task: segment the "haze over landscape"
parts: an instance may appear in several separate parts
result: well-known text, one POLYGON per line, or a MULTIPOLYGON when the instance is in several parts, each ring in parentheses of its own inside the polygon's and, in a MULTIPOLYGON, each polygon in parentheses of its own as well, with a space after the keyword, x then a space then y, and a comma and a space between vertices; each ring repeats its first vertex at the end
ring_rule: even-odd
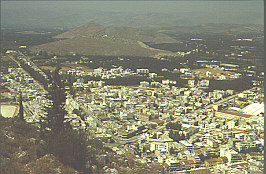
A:
POLYGON ((85 1, 67 1, 63 2, 57 1, 2 1, 1 8, 2 27, 18 26, 23 27, 34 27, 38 28, 45 27, 68 27, 73 28, 91 21, 107 26, 111 25, 120 26, 128 26, 138 28, 142 27, 147 28, 190 25, 209 23, 257 24, 263 24, 263 1, 178 1, 126 1, 111 1, 107 2, 85 1))

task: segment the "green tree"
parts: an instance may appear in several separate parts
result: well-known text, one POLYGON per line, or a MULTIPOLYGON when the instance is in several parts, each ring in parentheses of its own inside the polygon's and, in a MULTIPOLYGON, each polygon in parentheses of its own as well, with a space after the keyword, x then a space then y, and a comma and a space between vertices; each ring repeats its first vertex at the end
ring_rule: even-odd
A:
POLYGON ((174 119, 172 115, 170 115, 170 120, 173 121, 174 119))
POLYGON ((182 128, 182 124, 177 122, 173 123, 175 122, 170 122, 166 124, 166 128, 168 129, 179 130, 179 132, 182 128))
POLYGON ((182 134, 180 135, 179 131, 174 130, 176 131, 170 130, 169 135, 169 137, 173 139, 174 141, 179 142, 181 140, 185 140, 186 138, 184 134, 182 134))
POLYGON ((48 54, 47 51, 43 51, 43 58, 46 59, 48 58, 48 54))
POLYGON ((24 121, 24 113, 22 99, 22 95, 20 92, 19 103, 19 118, 24 121))
POLYGON ((47 108, 47 116, 41 118, 40 122, 41 126, 41 136, 46 142, 45 146, 44 146, 42 151, 45 153, 51 153, 55 155, 63 164, 68 165, 79 171, 85 171, 85 165, 87 161, 87 157, 89 156, 87 149, 88 142, 87 142, 85 134, 83 131, 79 131, 73 130, 69 122, 65 118, 66 112, 64 107, 66 96, 62 82, 60 78, 59 73, 60 68, 58 66, 52 79, 53 84, 50 90, 49 88, 49 93, 48 97, 53 101, 53 105, 47 108))
POLYGON ((169 150, 170 155, 171 154, 175 154, 175 151, 173 147, 172 146, 169 150))

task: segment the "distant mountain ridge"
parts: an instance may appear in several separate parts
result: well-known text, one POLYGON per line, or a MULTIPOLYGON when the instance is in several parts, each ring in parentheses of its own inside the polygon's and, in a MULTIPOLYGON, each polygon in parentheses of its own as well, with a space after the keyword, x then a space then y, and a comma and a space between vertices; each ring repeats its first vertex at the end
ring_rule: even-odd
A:
POLYGON ((161 27, 159 31, 158 29, 158 32, 165 33, 175 33, 180 32, 187 33, 191 32, 195 33, 199 33, 203 32, 208 33, 206 32, 213 33, 248 33, 250 32, 259 33, 264 31, 264 26, 260 24, 233 24, 215 23, 207 23, 209 24, 204 24, 192 26, 185 26, 165 27, 161 27))

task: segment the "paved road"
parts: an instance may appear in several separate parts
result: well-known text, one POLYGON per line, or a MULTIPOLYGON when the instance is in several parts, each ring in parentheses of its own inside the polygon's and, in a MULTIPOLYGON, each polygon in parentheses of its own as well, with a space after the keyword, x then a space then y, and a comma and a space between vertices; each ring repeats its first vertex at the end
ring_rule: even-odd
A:
MULTIPOLYGON (((237 97, 239 93, 233 95, 220 100, 215 103, 208 105, 204 108, 203 109, 199 109, 193 112, 196 113, 197 113, 202 110, 212 108, 214 104, 215 105, 218 105, 226 103, 231 100, 232 100, 236 97, 237 97)), ((243 91, 240 93, 245 93, 246 92, 254 89, 255 88, 257 87, 253 87, 253 88, 243 91)))
POLYGON ((21 67, 20 62, 13 57, 12 55, 8 54, 8 57, 11 59, 15 62, 16 62, 19 67, 21 67))
MULTIPOLYGON (((47 94, 48 92, 43 86, 40 82, 33 78, 34 79, 34 83, 38 84, 42 90, 44 90, 47 94)), ((8 55, 10 59, 11 59, 15 62, 16 62, 19 67, 21 68, 21 66, 20 62, 11 55, 8 55)), ((31 77, 32 77, 27 71, 23 69, 24 73, 30 76, 31 77)), ((25 59, 26 58, 28 61, 29 59, 27 57, 23 55, 25 59)), ((31 63, 33 64, 37 67, 33 62, 31 63)))
POLYGON ((201 110, 205 110, 211 108, 215 105, 218 105, 223 104, 229 101, 234 99, 238 94, 237 94, 230 96, 226 98, 220 100, 212 104, 206 106, 202 109, 201 108, 194 111, 193 113, 199 113, 201 110))

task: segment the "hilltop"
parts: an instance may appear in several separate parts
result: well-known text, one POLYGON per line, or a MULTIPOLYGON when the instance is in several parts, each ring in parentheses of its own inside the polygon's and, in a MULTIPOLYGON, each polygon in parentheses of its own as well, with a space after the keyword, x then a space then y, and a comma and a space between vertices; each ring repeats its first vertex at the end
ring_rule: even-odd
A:
POLYGON ((147 31, 129 27, 120 27, 110 26, 106 27, 101 25, 94 22, 89 23, 81 26, 69 31, 65 32, 54 37, 58 39, 65 39, 63 40, 57 41, 36 46, 32 47, 30 51, 36 52, 44 50, 51 54, 65 55, 74 53, 86 55, 94 55, 117 56, 142 56, 149 57, 154 56, 160 53, 172 53, 169 51, 160 50, 156 49, 153 49, 144 44, 144 42, 158 43, 177 43, 178 41, 172 38, 165 34, 157 32, 151 31, 147 31))
POLYGON ((174 43, 178 42, 174 39, 164 34, 152 31, 147 31, 135 28, 129 27, 123 27, 109 26, 105 27, 92 21, 86 24, 69 31, 65 32, 54 37, 55 38, 76 38, 80 37, 91 38, 106 38, 120 40, 118 39, 124 40, 139 41, 144 42, 165 43, 174 43))
POLYGON ((78 27, 72 30, 67 31, 54 37, 55 38, 59 38, 64 39, 78 37, 89 37, 96 36, 98 32, 99 33, 104 30, 105 27, 92 21, 88 23, 78 27))

